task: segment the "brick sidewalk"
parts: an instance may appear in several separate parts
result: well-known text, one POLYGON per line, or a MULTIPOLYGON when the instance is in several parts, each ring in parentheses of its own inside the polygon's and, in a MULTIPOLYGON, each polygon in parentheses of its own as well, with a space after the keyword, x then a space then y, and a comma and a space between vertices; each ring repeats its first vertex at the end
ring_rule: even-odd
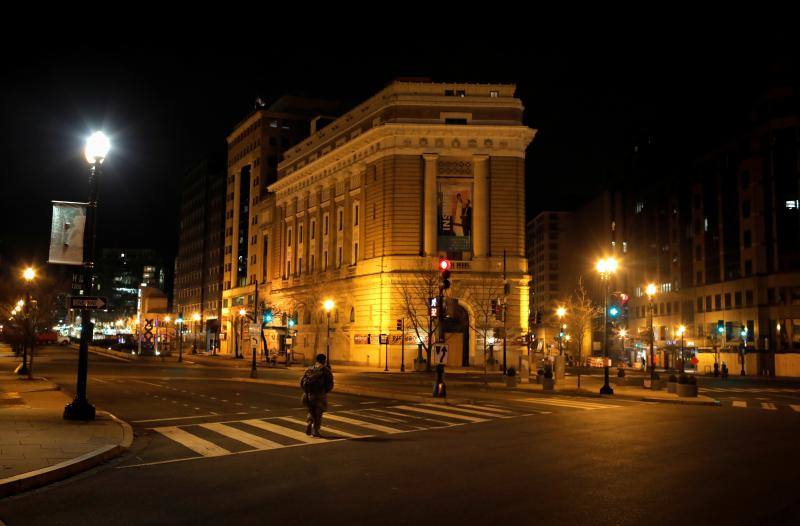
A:
POLYGON ((132 441, 131 427, 106 413, 99 410, 96 420, 88 422, 67 421, 62 418, 64 406, 72 400, 55 385, 44 379, 27 380, 7 371, 14 362, 7 358, 2 358, 0 364, 5 371, 0 374, 0 393, 4 394, 0 402, 0 497, 49 483, 82 471, 121 453, 132 441))

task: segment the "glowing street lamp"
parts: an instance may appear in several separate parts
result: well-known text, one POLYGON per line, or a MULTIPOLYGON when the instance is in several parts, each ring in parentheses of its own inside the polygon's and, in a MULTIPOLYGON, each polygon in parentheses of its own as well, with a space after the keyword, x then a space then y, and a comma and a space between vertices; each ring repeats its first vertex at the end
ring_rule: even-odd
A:
POLYGON ((197 354, 197 328, 198 322, 202 319, 199 313, 195 312, 192 316, 193 323, 193 339, 192 354, 197 354))
POLYGON ((650 348, 651 387, 652 389, 655 379, 654 350, 654 336, 653 321, 654 307, 653 300, 657 290, 656 284, 651 283, 646 286, 645 291, 648 298, 649 322, 650 348))
POLYGON ((24 317, 24 335, 22 364, 15 370, 19 375, 27 374, 29 378, 32 378, 32 365, 34 338, 30 318, 30 287, 36 276, 35 270, 31 267, 28 267, 23 270, 22 276, 25 282, 25 299, 20 299, 17 303, 17 311, 23 311, 24 317), (30 347, 31 351, 30 358, 31 363, 28 363, 27 349, 30 347))
POLYGON ((179 355, 178 362, 181 363, 182 361, 182 352, 183 330, 183 325, 184 321, 181 314, 179 314, 175 321, 176 325, 176 330, 178 334, 179 355))
POLYGON ((323 307, 326 312, 327 316, 327 327, 326 358, 326 362, 330 367, 330 335, 331 331, 330 324, 330 318, 331 312, 335 305, 333 299, 326 299, 323 303, 323 307))
POLYGON ((609 380, 608 349, 608 303, 610 280, 611 276, 618 270, 618 263, 616 259, 612 257, 599 259, 595 267, 605 285, 604 298, 604 330, 603 349, 604 371, 604 384, 600 390, 600 394, 613 394, 613 390, 610 385, 609 380))
POLYGON ((747 344, 748 330, 747 326, 743 324, 740 334, 742 339, 741 365, 741 369, 740 373, 742 376, 746 376, 745 365, 745 356, 746 348, 747 344))
POLYGON ((684 337, 686 330, 686 326, 682 324, 677 328, 677 333, 681 338, 680 354, 681 362, 681 373, 685 373, 684 356, 684 337))

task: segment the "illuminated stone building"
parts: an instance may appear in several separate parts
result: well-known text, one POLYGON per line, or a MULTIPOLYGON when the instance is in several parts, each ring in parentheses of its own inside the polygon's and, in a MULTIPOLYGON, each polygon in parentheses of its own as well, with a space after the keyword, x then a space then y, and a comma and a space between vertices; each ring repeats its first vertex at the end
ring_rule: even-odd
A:
MULTIPOLYGON (((493 343, 496 360, 503 343, 502 321, 485 314, 492 300, 503 301, 503 261, 508 284, 506 325, 508 365, 516 365, 519 352, 524 352, 529 312, 529 280, 525 250, 525 153, 536 132, 522 125, 523 108, 513 85, 457 84, 397 81, 288 150, 262 203, 254 203, 247 255, 250 264, 247 283, 259 283, 259 313, 266 309, 298 316, 292 351, 309 358, 316 352, 325 352, 327 317, 321 303, 328 298, 336 304, 331 313, 331 362, 384 367, 387 352, 390 367, 398 367, 403 341, 409 368, 420 337, 427 337, 408 319, 409 303, 418 312, 426 312, 427 294, 403 294, 434 273, 441 256, 453 261, 448 318, 443 327, 449 347, 448 365, 481 365, 484 360, 484 343, 493 343), (399 318, 407 318, 405 335, 396 329, 399 318), (389 335, 388 349, 378 343, 380 333, 389 335)), ((252 317, 254 289, 233 300, 225 322, 232 333, 241 303, 252 317)), ((281 316, 265 332, 268 342, 273 332, 281 333, 281 316)))

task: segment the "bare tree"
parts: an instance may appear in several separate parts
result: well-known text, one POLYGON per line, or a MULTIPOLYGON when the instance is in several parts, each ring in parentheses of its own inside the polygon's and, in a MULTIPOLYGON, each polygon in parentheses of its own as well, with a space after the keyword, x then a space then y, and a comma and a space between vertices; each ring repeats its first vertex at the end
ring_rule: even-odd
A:
POLYGON ((394 287, 400 299, 399 309, 413 331, 426 354, 426 370, 430 371, 432 347, 436 339, 435 335, 439 326, 439 318, 431 316, 429 300, 439 295, 440 274, 437 269, 426 269, 405 274, 399 278, 394 287))
POLYGON ((279 309, 286 312, 298 313, 302 312, 303 318, 302 322, 306 329, 312 333, 313 337, 313 356, 319 355, 319 346, 320 334, 326 326, 323 313, 323 287, 324 283, 320 281, 318 276, 314 275, 313 282, 303 286, 302 292, 287 298, 278 305, 279 309))
POLYGON ((575 290, 568 300, 566 305, 567 311, 567 322, 568 326, 575 335, 575 339, 579 361, 583 362, 583 342, 586 332, 592 327, 592 323, 595 318, 602 313, 602 308, 594 304, 591 298, 583 285, 582 276, 580 276, 575 290))
MULTIPOLYGON (((499 303, 503 295, 503 282, 495 276, 485 274, 480 276, 474 281, 465 283, 465 290, 461 296, 473 306, 475 316, 470 318, 470 326, 482 340, 483 344, 484 381, 487 382, 487 363, 493 360, 489 344, 489 337, 497 324, 496 317, 493 307, 493 300, 499 303)), ((507 338, 505 333, 502 337, 507 338)))

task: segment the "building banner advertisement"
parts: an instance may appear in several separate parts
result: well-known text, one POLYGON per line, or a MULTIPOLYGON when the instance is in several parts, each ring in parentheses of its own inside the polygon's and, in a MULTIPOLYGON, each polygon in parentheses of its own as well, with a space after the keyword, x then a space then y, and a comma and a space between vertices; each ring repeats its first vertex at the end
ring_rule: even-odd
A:
POLYGON ((449 253, 456 252, 472 252, 471 236, 472 216, 472 184, 468 182, 440 182, 438 186, 438 249, 449 253))
POLYGON ((53 201, 53 209, 49 255, 48 262, 54 264, 83 265, 83 247, 84 229, 86 217, 86 203, 65 202, 53 201))

